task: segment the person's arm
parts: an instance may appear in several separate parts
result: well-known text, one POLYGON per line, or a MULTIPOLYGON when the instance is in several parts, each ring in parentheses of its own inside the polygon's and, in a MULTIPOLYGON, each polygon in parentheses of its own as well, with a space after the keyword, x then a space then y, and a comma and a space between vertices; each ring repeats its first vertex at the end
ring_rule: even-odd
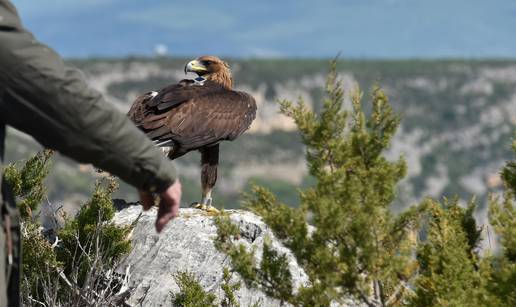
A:
POLYGON ((33 36, 20 27, 10 31, 0 31, 0 83, 3 87, 0 108, 0 117, 3 122, 31 135, 46 147, 52 148, 80 162, 91 163, 118 176, 127 182, 139 188, 158 192, 166 189, 175 178, 175 170, 171 164, 143 133, 139 131, 129 119, 112 105, 106 102, 98 92, 90 88, 79 71, 65 66, 61 58, 51 49, 35 40, 33 36))
POLYGON ((5 9, 0 1, 0 14, 12 22, 6 27, 0 27, 0 120, 5 123, 31 135, 43 145, 56 150, 82 163, 91 163, 118 176, 125 181, 143 191, 160 192, 167 192, 176 178, 176 172, 171 163, 133 123, 112 105, 107 103, 98 92, 90 88, 79 71, 65 66, 61 58, 52 50, 39 42, 19 24, 12 23, 16 14, 5 9))

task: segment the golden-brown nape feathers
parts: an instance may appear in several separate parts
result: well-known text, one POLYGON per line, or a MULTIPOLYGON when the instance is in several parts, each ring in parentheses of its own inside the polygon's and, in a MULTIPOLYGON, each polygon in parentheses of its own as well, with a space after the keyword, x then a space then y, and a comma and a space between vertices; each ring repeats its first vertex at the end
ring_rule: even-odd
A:
POLYGON ((199 63, 200 62, 207 67, 208 73, 203 76, 210 80, 211 80, 220 84, 227 89, 231 89, 233 85, 233 82, 231 74, 230 67, 228 63, 215 56, 202 56, 198 58, 199 63))

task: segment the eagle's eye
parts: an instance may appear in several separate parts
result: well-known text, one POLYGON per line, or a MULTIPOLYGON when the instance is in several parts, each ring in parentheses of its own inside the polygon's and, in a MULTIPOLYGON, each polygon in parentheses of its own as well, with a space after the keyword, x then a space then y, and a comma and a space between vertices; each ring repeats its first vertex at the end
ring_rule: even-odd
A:
POLYGON ((209 60, 206 60, 202 63, 206 66, 211 65, 213 62, 209 60))

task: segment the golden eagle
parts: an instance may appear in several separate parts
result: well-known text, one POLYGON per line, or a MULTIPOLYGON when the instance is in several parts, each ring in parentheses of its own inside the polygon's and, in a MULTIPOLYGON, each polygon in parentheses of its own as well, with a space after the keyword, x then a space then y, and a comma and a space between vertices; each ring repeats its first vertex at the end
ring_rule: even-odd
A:
POLYGON ((154 141, 156 145, 164 148, 171 160, 175 159, 193 150, 199 150, 201 154, 201 171, 202 201, 191 205, 209 211, 217 211, 211 206, 212 202, 211 193, 217 178, 217 169, 219 157, 219 143, 226 140, 231 141, 235 139, 249 128, 256 115, 256 102, 252 96, 244 92, 232 90, 232 77, 228 64, 214 56, 202 56, 186 64, 184 71, 197 73, 198 77, 194 79, 183 79, 179 83, 168 86, 160 90, 146 93, 136 99, 130 109, 128 115, 132 121, 154 141))

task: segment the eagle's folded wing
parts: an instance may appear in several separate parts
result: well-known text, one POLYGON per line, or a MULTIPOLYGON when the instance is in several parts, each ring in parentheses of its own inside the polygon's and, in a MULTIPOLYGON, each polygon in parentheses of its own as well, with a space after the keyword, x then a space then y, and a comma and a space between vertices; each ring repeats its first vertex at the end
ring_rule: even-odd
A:
POLYGON ((171 138, 189 150, 218 143, 219 141, 235 139, 249 128, 256 115, 256 104, 253 98, 246 93, 234 91, 220 91, 193 99, 178 107, 173 116, 169 117, 165 125, 170 128, 171 138))
POLYGON ((134 102, 128 115, 148 136, 159 144, 170 144, 169 140, 180 146, 184 152, 218 143, 223 140, 233 140, 249 128, 256 115, 256 102, 249 94, 225 89, 217 84, 208 81, 203 85, 190 84, 183 81, 178 84, 167 87, 157 92, 150 92, 141 96, 134 102))

